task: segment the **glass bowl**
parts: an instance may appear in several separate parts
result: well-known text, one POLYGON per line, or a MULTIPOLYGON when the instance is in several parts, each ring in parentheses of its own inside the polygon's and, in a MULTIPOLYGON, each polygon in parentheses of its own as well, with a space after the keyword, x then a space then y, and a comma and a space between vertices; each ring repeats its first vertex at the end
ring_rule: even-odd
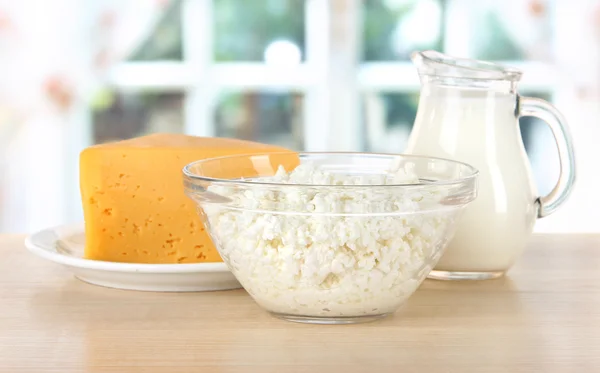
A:
POLYGON ((393 313, 412 295, 436 264, 453 235, 460 213, 476 196, 478 170, 466 164, 444 159, 416 156, 366 153, 303 153, 287 152, 255 155, 237 155, 197 161, 186 166, 183 171, 186 194, 197 203, 199 212, 215 245, 223 260, 245 289, 259 305, 276 316, 291 321, 318 323, 350 323, 374 320, 393 313))

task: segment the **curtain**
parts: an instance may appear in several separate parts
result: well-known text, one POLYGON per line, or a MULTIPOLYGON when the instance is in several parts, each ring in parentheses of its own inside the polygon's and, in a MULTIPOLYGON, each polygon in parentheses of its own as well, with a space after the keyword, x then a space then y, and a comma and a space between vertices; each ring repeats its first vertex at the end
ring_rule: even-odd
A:
POLYGON ((79 125, 84 126, 85 122, 73 123, 82 119, 77 113, 84 111, 95 92, 106 83, 104 78, 108 69, 125 58, 152 32, 154 25, 169 4, 169 0, 18 0, 0 0, 0 231, 30 231, 63 221, 64 215, 65 166, 71 131, 79 125))

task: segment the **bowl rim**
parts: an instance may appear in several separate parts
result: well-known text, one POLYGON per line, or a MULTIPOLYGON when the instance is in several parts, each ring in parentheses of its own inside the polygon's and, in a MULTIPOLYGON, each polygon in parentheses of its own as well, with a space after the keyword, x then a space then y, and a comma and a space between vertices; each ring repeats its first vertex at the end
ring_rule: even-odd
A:
POLYGON ((463 162, 440 157, 395 153, 369 152, 331 151, 283 151, 277 152, 252 153, 229 155, 208 158, 192 162, 184 166, 182 170, 184 176, 193 180, 215 183, 221 183, 229 185, 236 185, 274 187, 303 187, 336 188, 334 189, 347 188, 351 189, 368 187, 373 188, 414 187, 440 186, 457 185, 478 177, 480 171, 470 164, 463 162), (413 183, 381 184, 362 184, 342 185, 287 183, 247 180, 219 178, 199 175, 190 169, 197 165, 227 159, 242 158, 256 156, 264 156, 283 155, 285 154, 292 154, 314 156, 365 156, 378 158, 391 157, 398 157, 409 160, 412 159, 442 161, 465 167, 470 173, 464 177, 448 180, 443 180, 413 183))

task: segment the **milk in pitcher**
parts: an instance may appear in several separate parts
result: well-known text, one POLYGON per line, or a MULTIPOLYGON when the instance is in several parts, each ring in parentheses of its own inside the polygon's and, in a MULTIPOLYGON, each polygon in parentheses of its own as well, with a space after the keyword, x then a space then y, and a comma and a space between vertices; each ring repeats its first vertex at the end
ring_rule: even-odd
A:
POLYGON ((520 256, 528 241, 536 219, 552 213, 565 201, 571 190, 575 176, 575 164, 571 138, 564 119, 552 105, 540 99, 521 97, 515 88, 522 74, 517 70, 485 62, 451 57, 434 51, 413 53, 413 60, 417 66, 422 84, 418 111, 406 153, 441 157, 466 162, 479 170, 478 197, 464 211, 456 233, 429 277, 441 279, 487 279, 503 275, 520 256), (550 127, 556 139, 561 167, 559 182, 548 196, 538 196, 520 133, 518 118, 522 116, 535 116, 545 121, 550 127))

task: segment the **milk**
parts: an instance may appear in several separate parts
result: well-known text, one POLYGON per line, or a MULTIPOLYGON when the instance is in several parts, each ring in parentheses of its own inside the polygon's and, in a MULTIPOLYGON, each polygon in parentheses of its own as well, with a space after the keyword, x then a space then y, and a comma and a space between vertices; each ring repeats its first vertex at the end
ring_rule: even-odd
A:
POLYGON ((478 197, 466 209, 459 223, 458 230, 435 269, 439 271, 504 273, 518 259, 527 243, 537 216, 537 195, 520 133, 516 111, 517 99, 515 94, 482 89, 449 87, 436 85, 428 85, 422 89, 416 121, 408 143, 407 153, 441 157, 465 162, 477 168, 480 172, 478 197))

